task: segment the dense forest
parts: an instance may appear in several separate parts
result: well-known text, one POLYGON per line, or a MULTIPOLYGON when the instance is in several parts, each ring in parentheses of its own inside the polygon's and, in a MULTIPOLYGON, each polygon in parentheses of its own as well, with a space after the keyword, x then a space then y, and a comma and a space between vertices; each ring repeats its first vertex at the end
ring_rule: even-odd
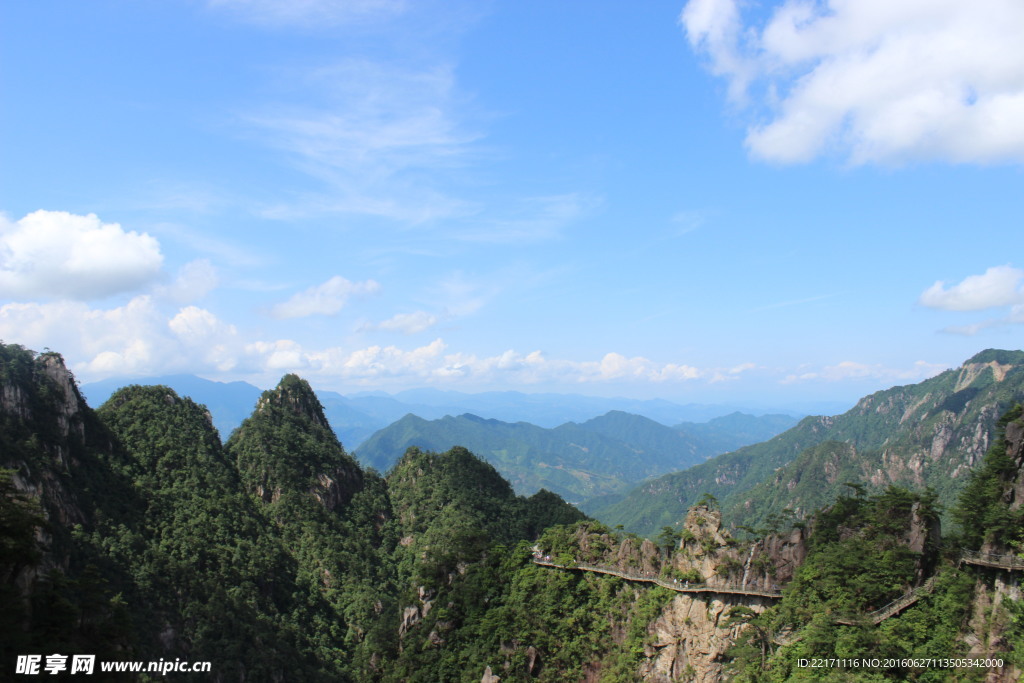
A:
POLYGON ((1024 541, 1024 415, 1017 405, 995 422, 997 435, 945 510, 935 489, 890 486, 876 492, 852 481, 825 506, 802 515, 786 509, 730 531, 727 507, 710 494, 648 539, 589 519, 548 490, 521 497, 494 468, 461 446, 440 452, 410 448, 386 474, 360 467, 336 438, 310 385, 292 374, 260 397, 251 416, 223 444, 205 408, 163 386, 125 386, 95 411, 86 405, 59 355, 0 345, 0 589, 6 608, 0 612, 0 677, 11 677, 18 654, 92 653, 102 660, 210 660, 210 674, 175 673, 178 680, 263 681, 552 681, 1017 680, 1024 665, 1024 619, 1016 558, 1024 541), (864 669, 808 669, 801 661, 835 658, 888 658, 897 664, 864 669), (929 658, 1001 659, 1000 666, 951 667, 916 665, 929 658))

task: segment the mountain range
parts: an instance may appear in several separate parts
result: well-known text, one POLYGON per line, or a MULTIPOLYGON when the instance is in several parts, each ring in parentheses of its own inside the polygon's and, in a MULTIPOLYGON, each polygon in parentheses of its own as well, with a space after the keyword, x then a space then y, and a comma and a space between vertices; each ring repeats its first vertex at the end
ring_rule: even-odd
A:
POLYGON ((689 506, 708 493, 718 498, 726 518, 734 524, 759 525, 775 515, 803 515, 835 499, 850 484, 877 492, 892 484, 933 489, 943 504, 952 505, 973 467, 994 441, 999 416, 1024 398, 1024 351, 987 350, 976 354, 957 369, 951 369, 921 383, 879 391, 860 400, 854 408, 839 416, 804 418, 798 425, 764 442, 723 454, 689 469, 648 481, 622 498, 584 507, 586 511, 609 524, 620 524, 637 533, 652 534, 665 525, 679 524, 689 506))
MULTIPOLYGON (((809 671, 801 662, 869 653, 890 664, 820 670, 820 680, 1019 680, 1024 662, 1024 612, 1017 583, 1024 564, 1017 555, 1024 538, 1024 410, 1019 402, 1021 352, 983 352, 946 377, 865 397, 853 412, 833 418, 809 418, 752 453, 790 459, 779 468, 751 460, 751 446, 721 457, 741 476, 767 465, 769 473, 724 509, 709 495, 650 540, 597 523, 546 490, 523 497, 489 464, 461 446, 441 452, 409 448, 384 476, 363 467, 341 446, 314 391, 294 374, 258 397, 251 413, 223 444, 205 408, 163 385, 120 388, 96 412, 86 404, 60 356, 0 344, 0 666, 5 674, 61 667, 68 653, 94 653, 97 680, 109 680, 110 662, 211 664, 204 672, 174 668, 181 681, 559 681, 624 681, 805 680, 809 671), (736 536, 727 527, 730 511, 811 499, 793 474, 818 472, 811 482, 836 494, 823 509, 800 508, 800 519, 782 516, 736 536), (909 470, 936 488, 912 490, 883 481, 844 485, 843 476, 867 473, 860 457, 877 452, 894 477, 909 470), (957 526, 944 532, 940 521, 942 472, 962 490, 948 506, 957 526), (772 499, 758 503, 750 493, 769 485, 772 499), (931 666, 939 657, 979 663, 931 666), (987 420, 1005 402, 1016 402, 991 424, 987 420)), ((632 434, 636 416, 613 414, 593 421, 589 434, 632 434)), ((116 680, 153 680, 152 668, 116 680)))
MULTIPOLYGON (((674 425, 685 421, 700 423, 738 411, 749 414, 777 413, 799 417, 805 414, 737 406, 702 404, 679 404, 659 399, 646 400, 596 397, 573 394, 527 393, 512 391, 469 393, 424 388, 404 391, 391 395, 380 392, 361 392, 345 395, 332 391, 318 391, 317 395, 332 426, 340 440, 349 448, 356 448, 375 432, 411 413, 428 421, 467 413, 507 422, 527 422, 545 428, 553 428, 571 421, 582 422, 614 410, 640 415, 665 425, 674 425)), ((207 406, 222 439, 226 440, 251 411, 262 390, 246 382, 217 382, 190 375, 180 374, 168 376, 112 378, 81 385, 81 391, 91 404, 99 406, 119 388, 129 385, 164 385, 207 406)))
POLYGON ((456 446, 466 447, 496 467, 520 492, 531 493, 543 487, 575 502, 625 491, 629 485, 650 477, 694 466, 710 457, 739 446, 767 439, 795 423, 797 419, 784 415, 752 416, 736 413, 713 419, 706 423, 682 423, 674 427, 668 427, 648 418, 620 411, 612 411, 581 423, 569 422, 549 430, 526 422, 510 423, 466 414, 429 421, 413 415, 408 415, 376 433, 355 450, 360 463, 385 471, 391 468, 401 453, 414 446, 425 450, 444 451, 456 446))

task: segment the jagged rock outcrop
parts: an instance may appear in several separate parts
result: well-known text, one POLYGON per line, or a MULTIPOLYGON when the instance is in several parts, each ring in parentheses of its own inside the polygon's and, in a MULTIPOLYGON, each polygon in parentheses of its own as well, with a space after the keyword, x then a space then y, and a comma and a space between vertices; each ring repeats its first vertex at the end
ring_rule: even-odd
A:
MULTIPOLYGON (((645 659, 638 673, 643 679, 660 683, 681 680, 708 683, 722 679, 727 652, 744 630, 744 625, 729 622, 730 609, 744 607, 759 614, 772 604, 772 599, 754 595, 692 594, 677 594, 649 627, 653 642, 645 649, 645 659)), ((713 586, 749 588, 753 590, 772 589, 788 581, 807 553, 805 531, 800 527, 783 536, 773 535, 753 543, 739 543, 722 525, 721 512, 705 504, 691 507, 685 518, 679 547, 671 556, 671 567, 688 582, 703 583, 713 586)))
POLYGON ((691 681, 695 683, 711 683, 723 680, 724 665, 727 661, 726 652, 736 641, 744 627, 729 623, 729 612, 732 607, 742 605, 757 613, 762 612, 768 605, 768 600, 734 596, 701 597, 679 594, 648 628, 654 638, 645 651, 646 658, 637 674, 644 680, 660 683, 679 681, 691 681))
POLYGON ((678 551, 672 555, 674 569, 683 574, 699 575, 703 581, 713 586, 738 586, 753 589, 773 589, 788 581, 807 554, 805 525, 801 525, 788 532, 771 534, 754 542, 740 542, 723 526, 721 512, 706 505, 697 505, 690 509, 683 523, 683 531, 678 551))

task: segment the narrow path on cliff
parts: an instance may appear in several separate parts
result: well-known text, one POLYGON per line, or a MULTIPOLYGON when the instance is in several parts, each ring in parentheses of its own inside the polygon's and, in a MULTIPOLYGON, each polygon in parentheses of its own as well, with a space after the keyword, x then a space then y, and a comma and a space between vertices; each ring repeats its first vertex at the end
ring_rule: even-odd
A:
POLYGON ((1003 569, 1011 571, 1017 571, 1024 570, 1024 558, 1013 555, 1004 555, 988 554, 962 549, 959 564, 969 564, 1003 569))
POLYGON ((635 574, 608 567, 584 564, 568 565, 561 565, 550 561, 534 558, 533 562, 537 565, 559 569, 584 571, 616 576, 630 581, 654 583, 670 590, 683 593, 713 593, 746 595, 776 599, 781 598, 781 590, 775 589, 754 589, 737 585, 720 585, 712 586, 705 583, 699 584, 680 583, 666 580, 654 575, 635 574))
MULTIPOLYGON (((576 570, 615 576, 630 581, 652 583, 680 593, 709 593, 745 595, 777 599, 782 597, 781 589, 754 589, 736 585, 681 584, 676 581, 668 581, 658 576, 632 573, 609 567, 585 564, 565 565, 535 557, 531 561, 540 566, 568 570, 576 570)), ((854 625, 866 620, 875 625, 899 613, 933 590, 936 576, 932 576, 923 584, 913 589, 879 609, 859 617, 843 617, 835 619, 837 624, 854 625)), ((1017 571, 1024 570, 1024 558, 1013 555, 987 554, 964 549, 957 565, 968 564, 1017 571)), ((798 641, 797 637, 784 644, 798 641)))

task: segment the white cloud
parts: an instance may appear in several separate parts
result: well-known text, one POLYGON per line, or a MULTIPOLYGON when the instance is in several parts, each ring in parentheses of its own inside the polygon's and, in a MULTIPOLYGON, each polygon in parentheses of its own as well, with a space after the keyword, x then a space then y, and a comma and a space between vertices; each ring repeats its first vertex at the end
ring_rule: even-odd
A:
POLYGON ((324 383, 382 387, 418 385, 501 384, 507 385, 603 383, 678 384, 699 380, 711 382, 752 369, 751 363, 723 369, 703 369, 681 363, 659 363, 640 356, 628 357, 613 351, 594 361, 547 358, 539 349, 525 354, 511 349, 490 357, 450 350, 441 338, 414 348, 375 345, 363 348, 326 347, 313 349, 293 339, 249 340, 235 327, 200 307, 163 308, 152 296, 137 296, 123 306, 96 310, 82 302, 12 303, 0 307, 0 339, 38 349, 48 347, 61 352, 82 381, 129 375, 149 376, 177 372, 208 374, 226 373, 265 384, 290 371, 324 383))
POLYGON ((313 315, 332 315, 338 313, 345 305, 350 297, 376 293, 381 288, 375 280, 352 282, 341 276, 334 276, 322 284, 311 287, 291 297, 288 301, 278 304, 272 308, 271 313, 275 318, 288 318, 305 317, 313 315))
POLYGON ((292 340, 278 340, 273 342, 255 342, 247 345, 244 350, 248 356, 260 359, 256 365, 257 371, 265 371, 292 372, 304 369, 309 367, 309 361, 301 346, 292 340))
POLYGON ((1005 265, 988 268, 984 274, 967 276, 961 283, 948 287, 944 281, 937 281, 920 296, 919 303, 927 307, 953 311, 975 311, 1024 303, 1024 288, 1021 284, 1024 279, 1024 270, 1005 265))
POLYGON ((578 381, 582 382, 626 379, 643 380, 656 382, 692 380, 703 376, 703 372, 692 366, 673 364, 658 364, 639 356, 629 358, 614 352, 606 354, 599 362, 570 363, 569 367, 579 373, 578 381))
POLYGON ((755 116, 763 121, 748 128, 747 145, 754 156, 785 163, 803 162, 832 151, 855 163, 924 160, 976 163, 1024 162, 1024 24, 1024 6, 1016 0, 900 0, 826 0, 822 2, 784 0, 763 26, 743 23, 736 0, 690 0, 679 17, 693 48, 708 57, 711 72, 728 78, 733 102, 744 103, 747 96, 755 99, 755 116))
POLYGON ((0 307, 0 338, 37 349, 48 347, 63 353, 72 365, 73 371, 92 377, 159 374, 163 372, 229 370, 235 366, 239 344, 235 328, 220 321, 211 312, 192 306, 180 309, 169 319, 151 296, 137 296, 123 306, 107 309, 93 309, 83 302, 63 301, 47 303, 13 303, 0 307))
POLYGON ((88 300, 139 289, 159 276, 163 259, 158 241, 148 234, 125 230, 117 223, 104 223, 94 214, 83 216, 69 213, 39 210, 13 223, 0 217, 0 296, 21 299, 47 297, 88 300))
POLYGON ((947 369, 947 365, 916 361, 911 368, 889 368, 879 364, 867 364, 850 361, 843 361, 833 365, 824 367, 818 370, 789 374, 781 382, 787 384, 805 381, 821 381, 834 382, 862 380, 874 380, 918 382, 936 375, 947 369))

